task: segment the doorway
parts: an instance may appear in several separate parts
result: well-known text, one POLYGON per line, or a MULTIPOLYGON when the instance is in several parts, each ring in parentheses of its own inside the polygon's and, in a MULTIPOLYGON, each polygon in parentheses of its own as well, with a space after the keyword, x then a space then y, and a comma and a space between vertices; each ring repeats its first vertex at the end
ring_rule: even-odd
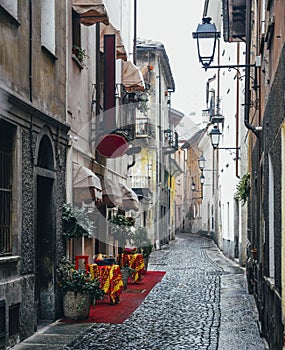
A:
POLYGON ((55 268, 54 264, 55 260, 55 219, 53 191, 54 184, 54 180, 55 179, 37 175, 37 189, 36 234, 36 246, 35 256, 36 262, 36 272, 35 270, 36 278, 35 298, 38 306, 38 323, 44 320, 53 320, 55 316, 55 287, 54 283, 55 279, 55 268))

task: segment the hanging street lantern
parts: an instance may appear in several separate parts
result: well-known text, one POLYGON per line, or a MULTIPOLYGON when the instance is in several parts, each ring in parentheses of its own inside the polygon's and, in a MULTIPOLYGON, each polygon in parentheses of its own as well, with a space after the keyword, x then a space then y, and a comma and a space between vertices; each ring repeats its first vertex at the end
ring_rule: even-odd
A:
POLYGON ((202 63, 203 68, 207 69, 213 61, 214 57, 217 39, 220 38, 220 32, 216 28, 215 24, 210 23, 212 19, 210 17, 206 17, 202 19, 202 24, 198 24, 196 32, 192 32, 193 38, 197 40, 197 45, 199 61, 202 63))
POLYGON ((219 129, 217 125, 214 125, 214 126, 210 132, 209 135, 211 139, 211 143, 214 149, 217 149, 219 145, 220 137, 221 134, 222 136, 222 132, 219 129))

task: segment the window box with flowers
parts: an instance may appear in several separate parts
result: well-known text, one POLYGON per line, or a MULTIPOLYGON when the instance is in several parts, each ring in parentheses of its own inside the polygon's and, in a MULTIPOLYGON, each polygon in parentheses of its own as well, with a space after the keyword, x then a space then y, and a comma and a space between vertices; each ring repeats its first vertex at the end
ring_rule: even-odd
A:
POLYGON ((86 49, 84 49, 76 45, 73 45, 72 50, 72 58, 78 63, 81 68, 87 68, 87 60, 89 57, 87 54, 86 49))

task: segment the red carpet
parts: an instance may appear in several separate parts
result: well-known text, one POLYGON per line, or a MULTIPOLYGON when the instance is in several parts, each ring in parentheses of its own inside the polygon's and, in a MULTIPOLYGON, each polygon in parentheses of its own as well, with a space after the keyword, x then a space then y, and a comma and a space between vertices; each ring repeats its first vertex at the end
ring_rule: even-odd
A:
POLYGON ((120 295, 120 304, 111 305, 109 301, 109 297, 106 296, 104 300, 98 301, 95 306, 91 306, 90 311, 89 318, 83 321, 79 321, 61 320, 67 322, 78 322, 101 323, 109 323, 116 324, 123 323, 136 309, 140 305, 151 290, 162 279, 166 272, 160 271, 148 271, 144 277, 141 282, 135 283, 129 279, 128 288, 120 295))

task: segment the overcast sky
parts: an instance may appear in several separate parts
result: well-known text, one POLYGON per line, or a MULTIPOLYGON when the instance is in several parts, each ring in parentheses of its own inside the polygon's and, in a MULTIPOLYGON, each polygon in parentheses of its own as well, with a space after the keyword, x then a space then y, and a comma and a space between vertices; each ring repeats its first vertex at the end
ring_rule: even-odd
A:
POLYGON ((196 44, 192 37, 192 32, 196 30, 198 22, 201 22, 204 4, 204 0, 137 0, 137 37, 143 39, 148 39, 161 42, 165 46, 166 52, 169 58, 172 72, 175 81, 176 91, 172 95, 172 107, 188 115, 192 112, 198 113, 197 117, 200 117, 201 110, 205 108, 205 90, 207 75, 198 62, 198 58, 196 44))

